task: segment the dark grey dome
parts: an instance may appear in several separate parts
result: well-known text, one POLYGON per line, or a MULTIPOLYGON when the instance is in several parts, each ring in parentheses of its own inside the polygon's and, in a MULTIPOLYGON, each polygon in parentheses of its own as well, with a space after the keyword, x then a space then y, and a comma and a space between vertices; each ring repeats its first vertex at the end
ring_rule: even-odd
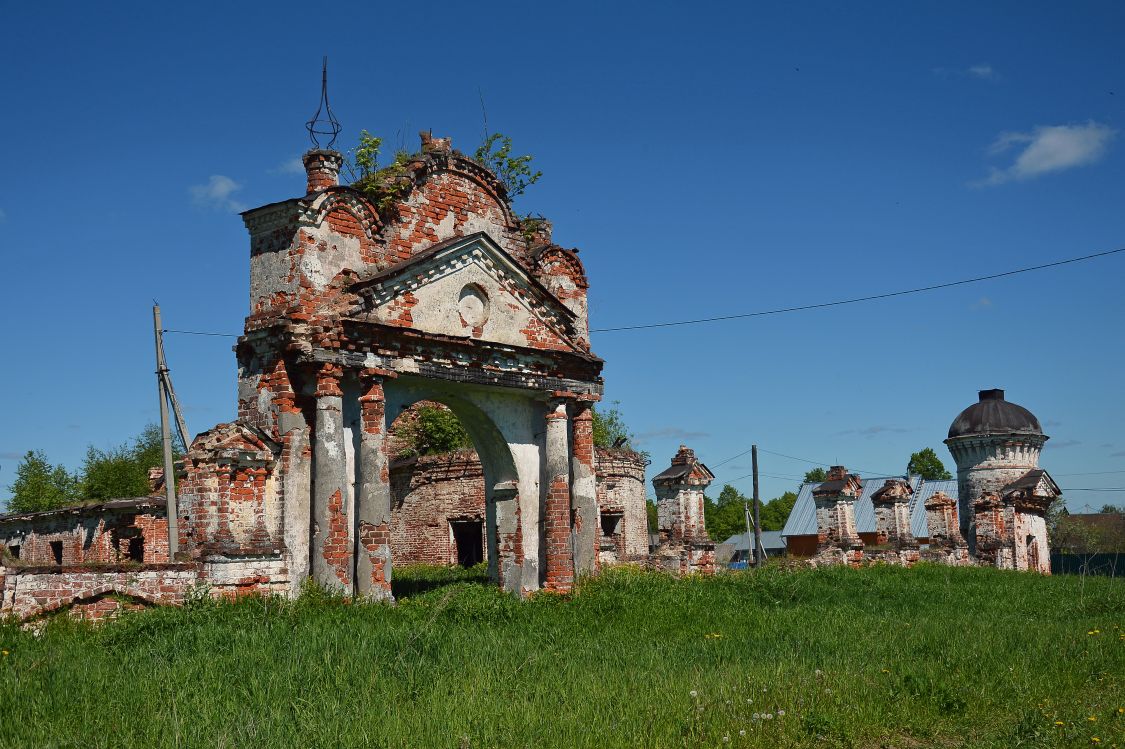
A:
POLYGON ((1000 389, 979 391, 979 401, 962 411, 949 428, 948 437, 952 438, 970 435, 1005 434, 1017 433, 1030 434, 1043 434, 1039 421, 1030 411, 1023 407, 1004 400, 1004 391, 1000 389))

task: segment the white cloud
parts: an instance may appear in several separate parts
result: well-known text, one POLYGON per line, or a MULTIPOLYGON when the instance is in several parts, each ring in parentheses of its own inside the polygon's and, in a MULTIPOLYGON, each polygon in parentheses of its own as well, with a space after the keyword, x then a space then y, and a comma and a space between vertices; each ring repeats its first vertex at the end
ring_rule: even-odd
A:
POLYGON ((993 304, 991 299, 985 296, 981 296, 977 302, 973 304, 971 308, 975 310, 984 309, 990 308, 993 304))
POLYGON ((990 64, 978 64, 969 67, 965 72, 969 76, 985 80, 997 80, 999 76, 990 64))
POLYGON ((1038 126, 1031 132, 1006 132, 1001 134, 988 149, 989 156, 997 156, 1005 153, 1014 147, 1023 146, 1011 165, 1003 169, 992 168, 989 176, 975 185, 980 186, 995 185, 1010 181, 1028 180, 1046 174, 1096 163, 1106 154, 1110 140, 1116 135, 1116 131, 1108 126, 1091 121, 1085 124, 1048 126, 1038 126))
POLYGON ((2 209, 0 209, 0 223, 6 222, 7 216, 6 212, 2 209))
POLYGON ((212 175, 206 185, 194 185, 189 188, 194 203, 201 207, 219 210, 238 212, 245 210, 246 206, 240 202, 233 199, 232 195, 243 187, 229 177, 221 175, 212 175))
POLYGON ((305 169, 302 160, 298 157, 294 157, 281 163, 276 167, 269 170, 269 174, 305 174, 305 169))

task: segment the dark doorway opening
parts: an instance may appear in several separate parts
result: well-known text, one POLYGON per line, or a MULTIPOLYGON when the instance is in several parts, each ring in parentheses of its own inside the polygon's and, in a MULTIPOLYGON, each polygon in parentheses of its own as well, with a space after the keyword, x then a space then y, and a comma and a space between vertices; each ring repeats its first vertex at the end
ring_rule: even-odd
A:
POLYGON ((450 521, 456 555, 457 564, 466 568, 471 567, 484 561, 483 530, 483 522, 479 520, 463 520, 459 521, 450 521))
POLYGON ((145 541, 143 536, 137 536, 128 540, 128 551, 127 558, 132 561, 144 563, 144 555, 145 541))
POLYGON ((61 541, 51 541, 49 544, 55 564, 61 565, 63 561, 63 545, 61 541))

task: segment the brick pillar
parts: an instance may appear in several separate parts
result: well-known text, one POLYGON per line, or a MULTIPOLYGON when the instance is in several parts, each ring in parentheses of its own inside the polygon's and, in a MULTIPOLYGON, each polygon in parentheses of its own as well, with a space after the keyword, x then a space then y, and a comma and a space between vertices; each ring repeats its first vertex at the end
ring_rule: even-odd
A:
POLYGON ((360 373, 362 393, 360 397, 361 429, 359 453, 360 486, 356 504, 357 531, 355 587, 357 596, 380 600, 394 600, 391 591, 392 562, 390 544, 391 495, 389 482, 388 461, 385 448, 386 431, 385 402, 382 371, 367 369, 360 373))
POLYGON ((569 591, 574 585, 574 564, 571 543, 570 453, 569 449, 567 403, 562 399, 553 399, 549 404, 546 416, 546 462, 547 488, 543 514, 544 540, 546 549, 545 560, 545 587, 550 590, 569 591))
POLYGON ((346 593, 351 593, 351 552, 348 541, 348 523, 344 499, 347 495, 347 479, 343 427, 341 379, 342 373, 339 367, 333 364, 321 364, 316 373, 316 415, 313 454, 313 504, 312 511, 311 568, 314 581, 328 589, 346 593))
POLYGON ((337 186, 339 173, 343 160, 342 154, 333 150, 313 149, 303 154, 303 163, 305 167, 307 176, 307 193, 313 193, 331 187, 337 186))
POLYGON ((571 505, 574 521, 574 564, 576 575, 595 574, 599 568, 598 551, 600 528, 593 436, 593 426, 592 403, 580 402, 575 405, 572 420, 571 505))

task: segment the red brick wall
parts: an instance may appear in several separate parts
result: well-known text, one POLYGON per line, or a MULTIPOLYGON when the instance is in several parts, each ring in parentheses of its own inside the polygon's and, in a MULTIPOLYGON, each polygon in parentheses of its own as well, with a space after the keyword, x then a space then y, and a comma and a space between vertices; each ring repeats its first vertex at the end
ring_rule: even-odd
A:
POLYGON ((8 547, 19 546, 19 563, 26 565, 52 565, 57 563, 51 543, 61 544, 62 565, 101 564, 117 563, 129 559, 129 546, 138 538, 143 538, 143 563, 151 564, 168 562, 167 523, 163 508, 150 505, 130 511, 107 510, 96 505, 86 509, 80 508, 58 512, 28 514, 0 522, 0 544, 8 547))
POLYGON ((392 463, 390 471, 392 500, 391 543, 393 564, 427 563, 434 564, 456 563, 456 554, 451 541, 449 520, 477 520, 483 523, 486 499, 483 470, 475 452, 470 450, 444 455, 425 456, 392 463))

